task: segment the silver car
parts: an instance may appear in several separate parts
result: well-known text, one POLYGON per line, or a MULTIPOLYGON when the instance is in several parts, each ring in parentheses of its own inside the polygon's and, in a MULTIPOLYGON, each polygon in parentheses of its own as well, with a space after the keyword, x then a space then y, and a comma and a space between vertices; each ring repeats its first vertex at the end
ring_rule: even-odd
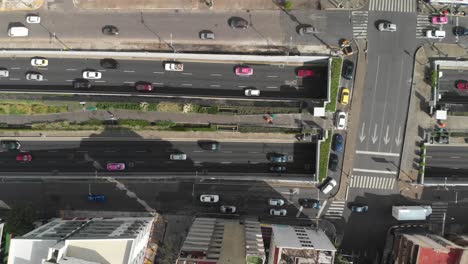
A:
POLYGON ((179 153, 175 154, 171 154, 170 156, 170 160, 185 160, 187 159, 187 155, 184 153, 179 153))
POLYGON ((223 213, 236 213, 236 207, 234 206, 229 206, 223 205, 220 207, 220 211, 223 213))
POLYGON ((85 70, 87 71, 83 71, 82 76, 85 79, 101 79, 102 77, 102 73, 98 71, 90 70, 85 70))
POLYGON ((285 209, 270 209, 270 215, 277 216, 286 216, 287 214, 287 210, 285 209))
POLYGON ((33 72, 29 72, 27 73, 26 74, 26 79, 29 80, 39 81, 43 81, 43 79, 44 79, 42 74, 40 73, 33 72))
POLYGON ((283 206, 285 203, 283 199, 275 198, 270 198, 269 201, 269 205, 274 206, 283 206))
POLYGON ((199 34, 200 39, 205 40, 213 40, 215 39, 215 35, 212 31, 206 30, 202 31, 199 34))

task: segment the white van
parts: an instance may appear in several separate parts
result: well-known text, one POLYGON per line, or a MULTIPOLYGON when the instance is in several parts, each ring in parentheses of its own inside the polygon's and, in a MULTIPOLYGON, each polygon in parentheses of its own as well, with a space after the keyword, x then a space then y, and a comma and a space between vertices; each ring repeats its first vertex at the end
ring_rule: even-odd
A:
POLYGON ((331 178, 328 182, 321 187, 321 191, 325 194, 328 194, 337 184, 336 180, 332 179, 331 178))
POLYGON ((28 36, 29 32, 28 28, 27 28, 23 26, 12 26, 14 27, 10 27, 8 31, 8 36, 13 37, 24 37, 28 36))

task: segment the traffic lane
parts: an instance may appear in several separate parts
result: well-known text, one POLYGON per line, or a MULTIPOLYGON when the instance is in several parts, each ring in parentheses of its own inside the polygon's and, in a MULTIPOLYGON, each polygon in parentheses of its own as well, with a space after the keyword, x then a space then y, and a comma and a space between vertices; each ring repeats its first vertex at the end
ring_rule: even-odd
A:
POLYGON ((359 153, 355 153, 359 158, 354 161, 354 167, 356 172, 360 169, 374 171, 382 171, 382 173, 389 173, 387 174, 395 173, 399 171, 398 167, 400 156, 392 156, 376 155, 372 153, 367 154, 359 153))

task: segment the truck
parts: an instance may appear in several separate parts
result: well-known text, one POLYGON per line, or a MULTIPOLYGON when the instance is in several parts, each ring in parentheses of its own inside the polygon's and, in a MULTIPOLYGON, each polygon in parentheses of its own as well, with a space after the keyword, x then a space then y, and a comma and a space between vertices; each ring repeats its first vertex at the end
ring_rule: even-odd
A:
POLYGON ((419 205, 421 206, 392 206, 392 215, 396 220, 401 221, 406 221, 425 220, 432 212, 432 208, 429 206, 419 205))
POLYGON ((183 71, 183 64, 179 62, 165 62, 164 65, 165 70, 168 71, 183 71))

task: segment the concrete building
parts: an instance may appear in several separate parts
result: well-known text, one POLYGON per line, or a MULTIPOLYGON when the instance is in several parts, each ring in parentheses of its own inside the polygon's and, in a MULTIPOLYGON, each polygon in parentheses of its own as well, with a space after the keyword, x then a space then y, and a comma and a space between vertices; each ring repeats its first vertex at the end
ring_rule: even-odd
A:
POLYGON ((233 264, 265 263, 265 254, 261 231, 259 222, 254 220, 244 220, 240 223, 239 220, 212 218, 196 218, 191 227, 180 252, 177 264, 224 264, 228 263, 233 264))
POLYGON ((67 264, 138 264, 143 263, 146 249, 153 222, 155 218, 151 217, 113 217, 111 218, 87 218, 55 219, 20 237, 16 237, 11 240, 8 259, 8 264, 50 264, 54 263, 67 264))
POLYGON ((291 263, 298 264, 330 264, 334 263, 334 257, 336 252, 335 248, 323 231, 313 229, 309 227, 302 227, 279 225, 272 225, 272 233, 268 263, 271 264, 287 264, 291 263))
POLYGON ((440 236, 427 233, 417 234, 413 234, 397 233, 394 241, 393 252, 393 263, 400 264, 464 264, 468 263, 468 251, 466 247, 465 248, 454 243, 440 236))

